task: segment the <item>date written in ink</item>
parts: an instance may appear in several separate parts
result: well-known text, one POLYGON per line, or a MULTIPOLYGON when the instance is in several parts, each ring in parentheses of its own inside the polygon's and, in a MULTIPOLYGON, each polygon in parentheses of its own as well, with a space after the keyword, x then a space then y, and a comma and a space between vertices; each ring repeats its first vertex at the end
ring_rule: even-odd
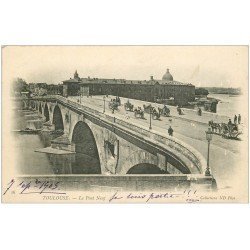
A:
POLYGON ((60 190, 60 183, 59 181, 39 180, 39 179, 24 181, 17 181, 13 178, 7 185, 3 193, 3 195, 7 194, 9 192, 16 192, 20 194, 59 194, 63 195, 67 193, 60 190))

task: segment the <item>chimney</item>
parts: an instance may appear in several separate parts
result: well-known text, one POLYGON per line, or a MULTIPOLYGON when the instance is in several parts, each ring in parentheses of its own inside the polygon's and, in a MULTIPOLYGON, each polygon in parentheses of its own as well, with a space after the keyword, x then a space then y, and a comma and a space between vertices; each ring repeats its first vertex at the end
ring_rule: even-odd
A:
POLYGON ((153 76, 150 76, 150 80, 154 81, 152 80, 154 80, 153 76))

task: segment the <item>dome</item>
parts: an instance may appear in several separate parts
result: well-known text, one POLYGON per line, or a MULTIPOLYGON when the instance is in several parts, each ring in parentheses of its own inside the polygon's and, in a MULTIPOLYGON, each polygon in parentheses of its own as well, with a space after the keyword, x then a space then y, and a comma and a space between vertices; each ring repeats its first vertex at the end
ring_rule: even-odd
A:
POLYGON ((167 72, 163 75, 162 80, 169 81, 173 81, 173 76, 169 73, 169 69, 167 69, 167 72))
POLYGON ((77 69, 74 74, 74 79, 80 79, 78 74, 77 71, 77 69))

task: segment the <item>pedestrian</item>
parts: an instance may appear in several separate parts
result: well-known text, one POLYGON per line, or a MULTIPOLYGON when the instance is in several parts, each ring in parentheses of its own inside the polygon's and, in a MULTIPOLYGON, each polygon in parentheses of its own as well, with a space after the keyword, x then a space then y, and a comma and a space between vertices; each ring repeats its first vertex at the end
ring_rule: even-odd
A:
POLYGON ((229 126, 233 125, 232 124, 231 118, 230 120, 229 118, 228 125, 229 126))
POLYGON ((241 122, 241 115, 239 113, 238 118, 238 124, 242 123, 241 122))
POLYGON ((237 115, 235 115, 234 118, 234 124, 237 124, 237 115))
POLYGON ((131 118, 130 117, 128 113, 127 111, 125 117, 127 119, 131 118))
POLYGON ((173 136, 173 132, 174 132, 171 126, 170 126, 168 130, 168 132, 169 136, 173 136))

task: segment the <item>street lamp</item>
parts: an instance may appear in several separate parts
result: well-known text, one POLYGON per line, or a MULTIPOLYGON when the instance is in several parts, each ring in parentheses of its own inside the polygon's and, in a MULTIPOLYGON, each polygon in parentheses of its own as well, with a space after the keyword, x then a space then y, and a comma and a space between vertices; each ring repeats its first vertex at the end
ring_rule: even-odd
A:
POLYGON ((104 105, 103 112, 104 114, 105 112, 105 96, 103 96, 104 105))
POLYGON ((207 162, 207 167, 205 172, 205 176, 211 176, 209 164, 209 156, 210 146, 210 142, 212 139, 212 132, 210 127, 209 127, 207 132, 206 130, 206 138, 208 142, 208 147, 207 162))
POLYGON ((81 105, 81 91, 79 90, 77 94, 78 94, 79 99, 76 101, 79 102, 81 105))
POLYGON ((149 129, 152 129, 152 107, 150 105, 150 124, 149 129))

